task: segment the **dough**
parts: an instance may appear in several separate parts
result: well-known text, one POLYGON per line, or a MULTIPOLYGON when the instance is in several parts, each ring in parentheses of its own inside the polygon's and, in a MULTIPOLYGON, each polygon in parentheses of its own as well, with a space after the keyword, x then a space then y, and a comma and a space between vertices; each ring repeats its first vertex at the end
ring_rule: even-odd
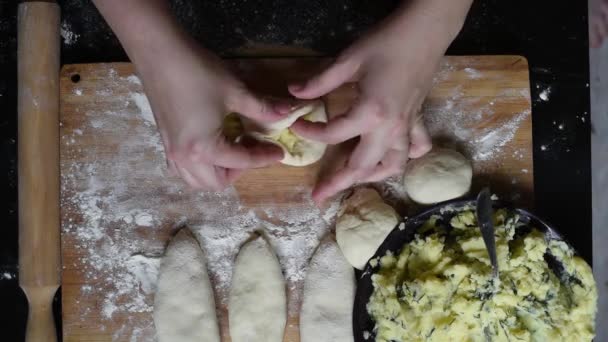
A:
POLYGON ((154 321, 156 328, 158 340, 162 342, 186 342, 195 341, 216 342, 220 341, 218 324, 216 316, 214 296, 210 281, 207 273, 205 257, 197 241, 188 229, 181 229, 170 243, 161 262, 157 291, 155 295, 154 306, 154 321))
POLYGON ((245 133, 257 139, 273 143, 281 147, 284 152, 284 158, 280 163, 293 166, 305 166, 316 162, 322 157, 326 149, 327 144, 320 142, 311 140, 301 137, 293 132, 288 128, 299 118, 313 122, 327 122, 327 116, 324 103, 318 100, 303 103, 300 107, 291 112, 285 119, 269 124, 262 124, 243 118, 243 126, 245 133))
POLYGON ((345 258, 332 237, 324 238, 314 254, 309 264, 304 285, 304 294, 300 316, 300 334, 301 342, 350 342, 354 341, 352 323, 352 319, 355 289, 355 277, 354 270, 345 258))
POLYGON ((352 266, 358 269, 363 269, 368 261, 375 253, 386 237, 397 225, 400 221, 400 217, 392 207, 384 202, 378 193, 374 190, 370 188, 360 188, 355 190, 353 194, 344 201, 338 215, 336 223, 336 236, 337 242, 346 258, 352 266))
POLYGON ((278 260, 270 246, 264 238, 260 236, 242 246, 236 260, 229 300, 229 329, 232 342, 279 342, 283 341, 284 330, 286 322, 286 302, 285 283, 278 260))
POLYGON ((409 197, 416 202, 422 204, 430 204, 445 201, 459 197, 466 194, 470 189, 472 178, 472 168, 471 164, 463 155, 456 151, 448 149, 441 148, 434 149, 425 155, 417 159, 411 160, 406 167, 404 177, 404 186, 409 197))

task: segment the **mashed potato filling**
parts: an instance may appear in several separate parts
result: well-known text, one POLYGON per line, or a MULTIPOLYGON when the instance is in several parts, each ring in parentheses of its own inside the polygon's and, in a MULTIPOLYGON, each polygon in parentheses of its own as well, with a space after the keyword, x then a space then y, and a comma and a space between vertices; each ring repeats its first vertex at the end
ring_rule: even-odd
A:
POLYGON ((473 210, 463 210, 446 223, 439 217, 432 217, 420 228, 417 237, 396 255, 389 253, 379 259, 380 268, 372 277, 374 291, 366 308, 376 323, 375 332, 377 341, 593 341, 597 296, 597 291, 590 267, 563 241, 545 239, 544 235, 535 229, 517 228, 523 226, 518 217, 504 210, 497 210, 494 216, 496 242, 500 273, 500 281, 494 281, 488 255, 479 230, 473 210), (557 273, 552 265, 558 265, 557 273))

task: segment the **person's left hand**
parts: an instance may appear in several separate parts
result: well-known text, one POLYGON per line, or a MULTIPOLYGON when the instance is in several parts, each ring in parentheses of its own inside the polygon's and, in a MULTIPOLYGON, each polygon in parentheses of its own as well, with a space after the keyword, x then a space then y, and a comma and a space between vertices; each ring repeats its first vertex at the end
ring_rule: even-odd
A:
POLYGON ((419 158, 431 149, 431 141, 423 122, 417 114, 431 86, 434 74, 445 51, 459 30, 464 19, 460 19, 459 24, 451 25, 439 18, 439 11, 431 10, 424 4, 425 0, 418 0, 390 18, 380 27, 344 51, 330 67, 303 84, 291 84, 288 89, 296 98, 309 99, 321 97, 344 83, 358 81, 360 95, 348 112, 331 120, 327 124, 315 123, 300 120, 291 127, 295 132, 307 138, 334 145, 359 136, 359 141, 344 167, 323 180, 313 190, 313 200, 318 204, 337 193, 357 183, 378 181, 401 172, 408 158, 419 158))

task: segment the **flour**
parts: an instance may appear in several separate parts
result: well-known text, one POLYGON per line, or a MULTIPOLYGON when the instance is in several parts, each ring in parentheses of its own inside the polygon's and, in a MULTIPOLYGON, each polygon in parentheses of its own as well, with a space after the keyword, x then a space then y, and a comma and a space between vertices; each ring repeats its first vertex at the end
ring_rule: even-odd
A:
POLYGON ((133 216, 134 218, 135 223, 139 226, 149 227, 153 225, 155 221, 155 218, 151 215, 150 214, 145 212, 140 212, 142 213, 138 213, 133 216))
MULTIPOLYGON (((110 110, 103 113, 93 112, 83 112, 82 125, 63 133, 62 176, 62 207, 75 207, 82 217, 62 222, 63 237, 74 239, 76 247, 82 255, 73 266, 84 274, 85 283, 80 288, 80 301, 103 292, 97 307, 83 306, 80 313, 83 321, 93 319, 89 314, 101 316, 108 323, 117 315, 129 316, 135 313, 152 312, 151 298, 156 281, 158 260, 146 255, 161 255, 164 247, 162 242, 147 244, 138 235, 136 228, 152 229, 159 224, 158 208, 163 205, 154 195, 134 194, 132 190, 143 179, 164 178, 164 157, 162 153, 162 144, 155 128, 141 124, 134 130, 130 129, 127 120, 146 121, 145 112, 134 118, 128 115, 128 104, 121 100, 121 105, 112 105, 110 110), (115 134, 117 131, 126 139, 113 151, 104 151, 105 145, 86 152, 95 158, 86 158, 86 162, 77 162, 72 157, 83 153, 75 144, 84 136, 91 140, 100 135, 115 134), (111 230, 108 226, 117 226, 121 229, 111 230), (67 189, 74 189, 77 184, 79 190, 71 192, 67 189)), ((97 91, 101 101, 113 101, 114 91, 110 88, 97 91)), ((164 191, 177 194, 182 188, 178 183, 169 183, 164 191)), ((129 331, 147 331, 146 326, 130 326, 129 331)), ((108 73, 112 77, 118 77, 116 72, 109 68, 108 73)))
POLYGON ((468 77, 472 79, 478 79, 483 77, 483 74, 479 71, 473 68, 465 68, 464 70, 468 77))
POLYGON ((141 93, 131 93, 131 100, 135 103, 139 110, 144 120, 145 124, 151 126, 155 126, 155 120, 148 100, 145 94, 141 93))
POLYGON ((545 101, 545 102, 549 100, 549 97, 551 93, 551 89, 552 90, 550 86, 548 86, 548 87, 542 90, 539 94, 539 98, 543 101, 545 101))
POLYGON ((60 34, 63 39, 63 43, 66 45, 71 45, 76 43, 80 36, 80 34, 77 34, 72 31, 71 26, 71 25, 64 21, 63 21, 60 28, 60 34))
POLYGON ((289 306, 290 312, 297 310, 299 291, 305 272, 307 262, 319 241, 329 229, 339 206, 339 199, 334 200, 325 211, 318 209, 310 198, 301 206, 296 208, 286 208, 266 209, 257 213, 253 209, 241 209, 235 189, 230 189, 225 193, 216 195, 223 199, 233 199, 229 201, 223 201, 221 205, 204 217, 205 222, 191 227, 201 242, 203 248, 207 254, 209 271, 215 282, 216 289, 220 294, 219 300, 226 305, 227 295, 231 285, 233 264, 240 247, 256 231, 261 232, 267 236, 279 259, 289 287, 292 291, 289 306))
POLYGON ((131 83, 137 85, 142 85, 141 81, 139 77, 135 75, 131 75, 125 78, 125 79, 131 83))
POLYGON ((501 151, 503 147, 513 139, 521 123, 526 117, 530 115, 530 111, 527 110, 515 116, 497 128, 490 130, 482 130, 482 135, 472 141, 475 147, 476 145, 476 150, 473 156, 473 160, 487 160, 492 158, 501 151))
POLYGON ((424 119, 431 135, 438 138, 439 143, 450 146, 456 144, 458 148, 474 161, 484 161, 492 159, 501 152, 506 145, 511 142, 523 121, 530 115, 530 111, 526 110, 505 120, 499 125, 488 128, 478 124, 495 113, 493 107, 488 104, 475 111, 467 111, 462 108, 467 107, 467 102, 472 100, 463 97, 462 93, 456 87, 451 98, 444 103, 426 107, 424 119), (443 138, 456 135, 457 141, 444 141, 443 138))
POLYGON ((134 276, 145 294, 152 294, 155 292, 159 271, 161 257, 150 257, 138 254, 132 256, 127 260, 126 267, 129 272, 134 276))

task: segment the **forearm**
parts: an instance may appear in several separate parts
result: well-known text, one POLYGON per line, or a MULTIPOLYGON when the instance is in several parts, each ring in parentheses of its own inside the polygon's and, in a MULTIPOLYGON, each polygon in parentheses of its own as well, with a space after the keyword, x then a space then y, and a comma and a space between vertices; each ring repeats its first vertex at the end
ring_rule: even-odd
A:
POLYGON ((179 26, 172 14, 167 0, 92 0, 98 9, 117 36, 130 59, 140 71, 157 66, 159 61, 172 59, 172 54, 180 53, 180 47, 190 43, 190 38, 179 26))
POLYGON ((456 37, 461 30, 473 0, 405 0, 402 6, 397 9, 394 14, 389 20, 389 25, 394 26, 396 31, 401 32, 408 30, 412 30, 414 26, 419 27, 424 27, 429 38, 438 44, 447 47, 456 37))

